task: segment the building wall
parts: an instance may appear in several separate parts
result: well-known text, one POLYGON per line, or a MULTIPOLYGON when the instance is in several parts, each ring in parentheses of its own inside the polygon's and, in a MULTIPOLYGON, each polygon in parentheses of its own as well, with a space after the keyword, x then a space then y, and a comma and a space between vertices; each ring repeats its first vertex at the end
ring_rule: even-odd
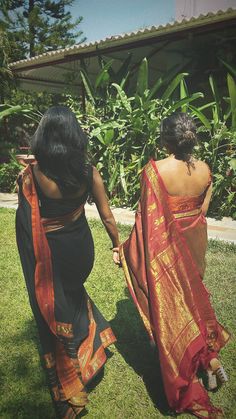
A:
POLYGON ((198 16, 201 14, 206 14, 209 12, 216 12, 219 10, 227 10, 228 8, 232 8, 236 9, 236 0, 175 0, 175 20, 181 20, 185 18, 189 18, 198 16))

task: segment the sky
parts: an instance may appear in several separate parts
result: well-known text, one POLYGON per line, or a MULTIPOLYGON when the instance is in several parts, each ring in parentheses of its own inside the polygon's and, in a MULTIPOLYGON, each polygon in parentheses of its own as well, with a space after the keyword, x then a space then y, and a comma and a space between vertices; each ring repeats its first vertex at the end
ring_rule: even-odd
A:
POLYGON ((175 0, 75 0, 74 5, 70 9, 73 17, 83 16, 83 22, 78 26, 83 32, 83 36, 87 37, 87 42, 99 40, 112 35, 124 33, 143 28, 148 26, 164 24, 173 20, 175 13, 175 0))

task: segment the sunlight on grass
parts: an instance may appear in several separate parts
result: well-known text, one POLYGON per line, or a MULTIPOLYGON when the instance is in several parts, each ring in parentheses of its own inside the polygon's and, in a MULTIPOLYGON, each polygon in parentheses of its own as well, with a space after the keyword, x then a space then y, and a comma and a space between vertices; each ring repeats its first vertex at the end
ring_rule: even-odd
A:
MULTIPOLYGON (((130 419, 163 418, 162 409, 165 405, 156 357, 150 346, 142 324, 134 306, 127 294, 122 270, 113 265, 109 239, 100 223, 92 220, 90 224, 95 241, 96 257, 95 267, 86 285, 89 294, 104 315, 109 320, 118 340, 117 344, 110 347, 112 355, 106 365, 103 378, 90 394, 90 400, 85 417, 89 419, 130 419)), ((29 304, 15 242, 14 227, 15 210, 0 209, 0 277, 1 305, 0 309, 1 327, 0 372, 0 419, 51 419, 55 418, 44 374, 41 366, 37 348, 38 342, 37 332, 29 304)), ((215 309, 220 322, 235 334, 235 310, 234 306, 236 290, 236 246, 210 241, 207 258, 208 265, 205 282, 212 295, 215 309)), ((215 404, 224 408, 226 418, 231 419, 236 416, 236 406, 233 398, 236 393, 235 342, 231 342, 222 352, 222 360, 230 378, 229 384, 210 396, 215 404)), ((130 227, 120 226, 121 235, 123 239, 127 237, 130 227)), ((181 418, 186 419, 193 416, 183 414, 181 418)))

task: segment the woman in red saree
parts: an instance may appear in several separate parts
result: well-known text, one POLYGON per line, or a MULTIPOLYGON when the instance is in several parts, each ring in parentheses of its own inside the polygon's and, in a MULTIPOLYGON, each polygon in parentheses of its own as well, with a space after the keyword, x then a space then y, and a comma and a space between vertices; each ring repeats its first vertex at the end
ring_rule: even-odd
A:
POLYGON ((51 393, 58 417, 68 419, 77 418, 87 403, 86 387, 102 368, 107 358, 105 349, 116 340, 109 325, 86 292, 83 284, 92 270, 94 259, 94 246, 92 236, 85 216, 84 207, 88 194, 92 194, 103 222, 112 241, 114 262, 118 264, 118 234, 114 218, 109 208, 102 180, 97 170, 86 162, 87 139, 80 127, 75 116, 67 107, 51 107, 43 117, 32 140, 31 149, 36 159, 35 163, 27 166, 18 179, 19 189, 19 204, 16 216, 16 230, 17 242, 31 306, 39 332, 43 360, 46 369, 51 393))
POLYGON ((202 370, 206 370, 209 381, 208 385, 212 390, 216 385, 216 377, 223 382, 228 379, 218 359, 218 352, 225 345, 229 338, 229 334, 217 321, 210 301, 209 294, 202 281, 205 269, 205 256, 207 244, 207 228, 205 216, 211 196, 211 176, 207 165, 203 162, 195 160, 192 156, 192 151, 196 141, 196 129, 192 120, 187 114, 175 113, 163 121, 161 129, 161 140, 170 153, 169 157, 160 161, 152 160, 144 167, 141 178, 141 196, 135 220, 135 224, 129 238, 120 248, 121 261, 125 274, 129 290, 151 339, 157 345, 165 391, 170 408, 178 413, 189 412, 200 418, 215 418, 221 415, 221 411, 211 405, 207 392, 196 376, 202 370))

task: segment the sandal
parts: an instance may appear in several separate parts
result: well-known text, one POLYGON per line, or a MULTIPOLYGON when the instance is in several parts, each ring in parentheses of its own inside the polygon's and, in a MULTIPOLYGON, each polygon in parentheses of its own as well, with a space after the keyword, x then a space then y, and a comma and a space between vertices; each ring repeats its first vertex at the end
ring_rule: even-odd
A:
POLYGON ((219 367, 215 372, 215 374, 220 383, 223 384, 227 382, 228 382, 228 378, 226 373, 223 367, 224 366, 219 367))
POLYGON ((223 367, 220 362, 217 358, 215 358, 210 361, 210 364, 212 375, 215 375, 219 383, 222 384, 226 383, 228 380, 227 374, 226 373, 223 367))
POLYGON ((206 381, 205 385, 207 390, 209 391, 213 391, 213 390, 217 389, 218 385, 217 382, 217 378, 215 374, 211 369, 207 369, 206 372, 206 381))

